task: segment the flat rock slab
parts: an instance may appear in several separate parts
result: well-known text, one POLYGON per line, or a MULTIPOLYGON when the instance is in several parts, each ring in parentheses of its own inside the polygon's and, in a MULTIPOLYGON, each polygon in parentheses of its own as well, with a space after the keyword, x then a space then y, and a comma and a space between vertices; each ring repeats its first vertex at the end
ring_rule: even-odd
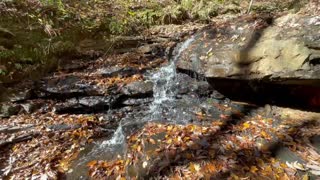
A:
POLYGON ((147 96, 151 94, 152 94, 153 90, 153 83, 150 81, 137 81, 128 84, 121 89, 122 93, 129 96, 147 96))
POLYGON ((96 111, 105 109, 106 110, 116 102, 118 96, 87 96, 85 97, 81 97, 68 99, 64 102, 56 104, 54 108, 56 113, 75 113, 80 112, 78 113, 89 112, 94 112, 96 111))
POLYGON ((271 16, 249 17, 240 18, 222 25, 215 25, 207 28, 194 36, 195 39, 181 57, 177 65, 179 69, 188 70, 203 75, 208 78, 224 78, 247 79, 264 79, 271 80, 275 78, 292 79, 320 79, 319 71, 315 69, 319 63, 320 52, 319 48, 320 40, 320 19, 316 16, 306 16, 294 14, 289 14, 275 19, 271 16))

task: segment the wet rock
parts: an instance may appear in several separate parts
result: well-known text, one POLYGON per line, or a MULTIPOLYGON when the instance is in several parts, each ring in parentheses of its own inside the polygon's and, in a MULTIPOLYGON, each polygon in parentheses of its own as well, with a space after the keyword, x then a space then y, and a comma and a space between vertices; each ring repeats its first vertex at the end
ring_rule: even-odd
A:
POLYGON ((165 55, 165 49, 158 43, 154 43, 152 44, 148 44, 141 46, 137 49, 137 52, 144 54, 151 54, 157 56, 161 56, 165 55))
POLYGON ((316 135, 318 136, 314 136, 310 138, 311 144, 312 142, 313 148, 314 146, 319 153, 320 151, 320 135, 316 135))
POLYGON ((287 162, 291 163, 296 161, 300 163, 304 163, 306 162, 302 159, 296 154, 286 147, 282 146, 283 145, 278 145, 273 151, 274 156, 281 161, 285 163, 287 162))
POLYGON ((179 73, 178 72, 177 79, 177 84, 178 94, 196 93, 197 95, 202 96, 209 95, 212 90, 208 82, 201 80, 196 79, 189 76, 185 74, 179 73))
POLYGON ((90 56, 94 55, 95 57, 95 52, 98 52, 107 50, 111 47, 111 43, 106 41, 102 39, 92 39, 86 38, 79 42, 77 46, 76 45, 76 50, 79 52, 81 52, 81 54, 90 56))
POLYGON ((150 81, 137 81, 128 84, 121 89, 121 92, 126 95, 131 96, 144 96, 146 97, 151 95, 153 90, 153 83, 150 81))
POLYGON ((287 79, 291 78, 306 79, 320 79, 319 73, 316 74, 310 73, 310 77, 304 73, 295 73, 293 72, 306 71, 313 72, 312 66, 316 64, 320 51, 317 47, 320 43, 319 30, 320 32, 319 20, 314 18, 316 17, 290 14, 273 20, 271 17, 261 17, 250 20, 244 20, 229 22, 229 25, 209 28, 199 33, 195 37, 195 41, 192 43, 178 62, 178 68, 195 72, 209 78, 222 78, 261 79, 272 80, 272 78, 282 78, 287 79))
POLYGON ((23 103, 21 104, 22 108, 25 112, 30 114, 31 113, 35 112, 37 109, 41 108, 42 103, 41 105, 41 103, 37 103, 30 101, 32 102, 23 103))
POLYGON ((49 129, 55 131, 63 131, 77 129, 81 127, 81 125, 79 124, 53 124, 55 125, 51 125, 47 127, 49 129))
POLYGON ((220 99, 218 100, 223 99, 226 97, 218 91, 214 90, 211 95, 211 97, 215 99, 220 99))
POLYGON ((64 58, 59 60, 58 70, 61 71, 71 72, 74 71, 84 69, 88 66, 87 61, 88 60, 80 60, 78 59, 74 60, 70 60, 68 57, 67 60, 64 56, 64 58))
POLYGON ((39 108, 38 112, 40 113, 44 113, 51 112, 53 109, 52 105, 48 104, 44 104, 39 108))
POLYGON ((130 106, 145 104, 150 103, 154 100, 151 98, 139 98, 137 99, 128 99, 124 101, 123 102, 122 104, 130 106))
POLYGON ((71 112, 75 113, 94 112, 104 110, 106 110, 115 103, 118 97, 116 96, 87 96, 89 97, 85 97, 73 98, 69 99, 65 102, 56 104, 53 110, 57 113, 71 113, 71 112))
POLYGON ((12 102, 21 101, 26 100, 31 98, 32 94, 32 90, 30 89, 22 89, 24 90, 20 90, 17 92, 13 92, 9 95, 8 99, 12 102))
POLYGON ((9 103, 3 103, 0 108, 1 108, 0 111, 0 117, 5 118, 9 117, 13 115, 17 115, 20 111, 21 110, 21 106, 17 104, 9 103))
POLYGON ((125 67, 113 66, 111 67, 107 67, 98 69, 96 73, 104 77, 114 77, 116 76, 125 77, 133 75, 139 72, 139 70, 131 67, 125 67))
POLYGON ((38 97, 43 97, 50 96, 56 98, 65 98, 78 96, 82 96, 89 95, 87 96, 96 95, 100 95, 104 94, 107 90, 102 87, 99 87, 95 84, 79 77, 71 75, 68 75, 70 76, 54 78, 46 79, 40 82, 40 84, 36 93, 38 97))
POLYGON ((152 52, 153 48, 151 45, 143 45, 145 46, 140 46, 137 51, 144 54, 147 54, 152 52))

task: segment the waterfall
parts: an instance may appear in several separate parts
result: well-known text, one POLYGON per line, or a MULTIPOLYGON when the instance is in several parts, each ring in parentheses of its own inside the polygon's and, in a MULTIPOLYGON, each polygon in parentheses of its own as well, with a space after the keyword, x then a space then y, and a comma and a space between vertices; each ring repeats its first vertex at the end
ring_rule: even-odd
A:
POLYGON ((174 104, 175 104, 176 88, 176 63, 180 57, 183 51, 188 48, 190 44, 194 41, 194 37, 193 36, 184 42, 183 42, 176 55, 170 60, 168 65, 160 68, 159 70, 152 75, 150 79, 152 80, 154 84, 153 89, 153 94, 154 100, 150 107, 151 118, 155 120, 160 120, 163 118, 163 114, 167 114, 171 112, 175 113, 174 104))
POLYGON ((168 65, 162 67, 150 76, 150 80, 154 82, 153 88, 153 92, 154 100, 149 107, 149 115, 141 118, 130 119, 130 121, 126 121, 124 122, 121 120, 117 128, 110 139, 97 142, 91 148, 93 149, 88 148, 89 152, 84 152, 85 156, 80 157, 75 164, 74 168, 82 170, 69 177, 77 176, 77 180, 87 176, 86 174, 81 172, 86 172, 87 167, 87 163, 92 160, 99 159, 112 159, 120 154, 120 156, 125 154, 127 149, 126 139, 126 135, 129 135, 132 129, 136 129, 143 126, 144 123, 149 122, 155 120, 161 120, 172 121, 175 123, 179 123, 182 121, 178 121, 185 119, 191 115, 186 113, 187 109, 194 103, 189 101, 182 106, 176 101, 177 89, 178 85, 176 67, 176 63, 179 59, 181 55, 189 46, 194 40, 194 37, 192 37, 187 40, 181 44, 180 48, 176 50, 177 52, 175 56, 171 59, 169 61, 168 65))
MULTIPOLYGON (((154 95, 154 100, 150 106, 150 111, 151 117, 147 117, 142 119, 133 120, 124 124, 120 122, 118 127, 111 138, 108 140, 104 141, 98 145, 100 150, 96 152, 100 152, 103 148, 104 150, 108 149, 111 151, 117 147, 123 146, 125 143, 125 133, 123 130, 123 126, 127 127, 136 124, 147 122, 153 120, 162 120, 163 114, 172 114, 167 117, 167 120, 174 120, 178 119, 182 117, 181 112, 185 113, 175 107, 176 85, 177 84, 176 79, 176 63, 183 52, 194 40, 194 37, 192 37, 187 40, 181 44, 180 48, 177 50, 177 54, 170 60, 168 65, 162 67, 150 77, 154 84, 153 89, 154 95)), ((95 154, 95 152, 92 153, 95 154)))

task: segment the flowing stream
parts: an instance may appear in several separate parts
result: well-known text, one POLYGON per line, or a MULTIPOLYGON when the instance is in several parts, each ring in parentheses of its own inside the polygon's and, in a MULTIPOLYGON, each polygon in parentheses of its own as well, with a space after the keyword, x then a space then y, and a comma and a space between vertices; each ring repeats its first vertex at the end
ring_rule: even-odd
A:
MULTIPOLYGON (((177 116, 175 115, 181 111, 177 111, 175 106, 176 88, 177 83, 176 80, 176 64, 182 52, 195 40, 193 36, 188 39, 182 44, 177 53, 172 60, 170 60, 168 65, 162 67, 150 77, 154 85, 153 88, 153 97, 154 99, 150 107, 150 117, 147 117, 142 120, 144 122, 155 120, 162 120, 163 116, 170 114, 166 120, 173 121, 180 121, 173 118, 181 118, 181 115, 177 116)), ((118 127, 111 139, 103 142, 101 145, 104 148, 109 148, 115 145, 125 144, 125 134, 123 130, 123 126, 121 122, 120 122, 118 127)), ((129 122, 125 125, 131 124, 136 122, 129 122)), ((141 122, 141 120, 137 120, 141 122)))
POLYGON ((110 139, 94 143, 93 145, 82 152, 83 155, 80 154, 80 158, 73 164, 77 164, 72 168, 77 169, 77 172, 71 173, 66 177, 69 179, 85 179, 87 170, 86 164, 92 160, 97 159, 103 159, 105 160, 112 159, 118 155, 123 155, 126 150, 126 136, 129 135, 125 129, 131 129, 136 127, 134 126, 143 126, 144 123, 152 121, 164 121, 172 123, 187 123, 187 118, 189 115, 186 111, 190 105, 190 101, 184 105, 180 104, 176 101, 177 89, 179 83, 177 80, 176 64, 184 50, 186 50, 194 40, 193 36, 181 44, 174 57, 169 61, 168 65, 162 67, 148 78, 153 82, 153 101, 149 108, 149 115, 141 119, 133 119, 128 122, 124 123, 121 121, 110 139))
POLYGON ((177 113, 176 108, 176 102, 175 102, 177 91, 177 82, 176 78, 177 74, 176 69, 176 64, 180 57, 183 51, 188 48, 190 44, 195 40, 193 36, 187 40, 182 44, 174 58, 170 61, 168 65, 161 68, 149 78, 154 82, 153 93, 154 100, 150 107, 151 120, 161 120, 166 116, 168 121, 177 121, 175 114, 177 113))

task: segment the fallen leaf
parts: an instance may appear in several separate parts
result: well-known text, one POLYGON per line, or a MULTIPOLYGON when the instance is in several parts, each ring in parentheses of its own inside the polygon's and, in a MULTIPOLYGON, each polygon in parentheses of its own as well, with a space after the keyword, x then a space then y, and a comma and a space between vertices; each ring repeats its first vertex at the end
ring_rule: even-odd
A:
POLYGON ((145 160, 142 165, 143 168, 146 168, 148 164, 147 160, 146 162, 145 160))
POLYGON ((97 164, 97 161, 95 160, 91 161, 87 164, 87 166, 92 167, 97 164))
POLYGON ((152 144, 156 144, 155 140, 151 138, 150 137, 149 142, 152 144))
POLYGON ((320 171, 312 170, 309 171, 309 172, 315 175, 320 176, 320 171))
POLYGON ((191 163, 190 162, 189 169, 190 171, 194 173, 199 171, 200 169, 200 165, 199 164, 191 163))
POLYGON ((298 170, 302 170, 302 171, 306 170, 303 166, 303 165, 299 163, 296 161, 291 163, 287 162, 286 163, 286 164, 289 168, 298 170))
POLYGON ((305 174, 302 178, 302 180, 309 180, 309 178, 308 174, 305 174))
POLYGON ((252 173, 257 173, 255 172, 259 169, 255 166, 251 166, 250 171, 252 173))
POLYGON ((250 124, 247 122, 246 121, 243 125, 243 130, 250 128, 250 124))

